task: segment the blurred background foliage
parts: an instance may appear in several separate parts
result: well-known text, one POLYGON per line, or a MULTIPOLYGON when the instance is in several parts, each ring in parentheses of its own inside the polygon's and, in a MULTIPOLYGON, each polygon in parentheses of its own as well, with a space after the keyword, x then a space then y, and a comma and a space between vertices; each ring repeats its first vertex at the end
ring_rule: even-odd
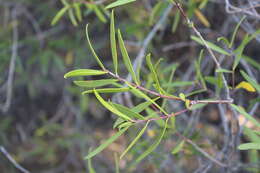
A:
MULTIPOLYGON (((63 79, 63 74, 72 69, 83 68, 97 68, 97 64, 87 46, 85 34, 85 24, 90 22, 90 34, 93 45, 104 63, 108 66, 112 66, 109 37, 109 19, 110 11, 104 7, 113 1, 107 0, 43 0, 0 0, 0 41, 0 100, 3 105, 8 98, 8 87, 12 91, 9 109, 2 109, 0 115, 0 145, 5 146, 16 161, 32 172, 88 172, 87 163, 83 158, 88 152, 90 147, 96 146, 103 140, 115 133, 112 129, 114 119, 108 111, 104 109, 92 95, 81 95, 81 89, 63 79), (10 64, 14 59, 14 77, 10 86, 7 82, 10 76, 10 64)), ((173 92, 191 92, 198 85, 193 63, 198 58, 200 46, 190 39, 191 32, 176 8, 171 8, 166 20, 162 23, 149 44, 147 51, 152 53, 155 62, 162 58, 162 62, 157 67, 157 72, 166 86, 172 68, 178 68, 175 73, 176 82, 172 88, 173 92)), ((115 9, 116 26, 122 30, 128 51, 133 60, 142 46, 144 40, 151 31, 162 19, 170 5, 170 1, 150 0, 141 0, 115 9)), ((215 40, 221 36, 230 37, 243 14, 229 13, 224 7, 228 5, 219 0, 187 0, 181 2, 188 15, 195 23, 206 39, 219 44, 215 40)), ((186 145, 181 153, 173 156, 168 152, 180 142, 175 138, 167 138, 149 158, 140 164, 134 172, 193 172, 199 167, 201 160, 200 154, 189 145, 186 145)), ((177 120, 181 131, 196 129, 191 138, 211 154, 215 154, 214 147, 219 148, 222 138, 220 126, 221 122, 216 105, 205 108, 193 114, 203 113, 202 117, 182 116, 177 120), (196 126, 192 127, 195 121, 196 126)), ((113 153, 122 153, 126 145, 135 134, 130 132, 93 159, 92 164, 97 172, 114 172, 115 166, 113 153)), ((251 76, 259 77, 259 36, 246 47, 245 52, 247 56, 243 61, 245 65, 239 65, 239 69, 250 65, 251 76)), ((124 170, 128 167, 127 162, 144 151, 160 130, 156 125, 151 125, 148 130, 145 139, 134 148, 126 159, 121 160, 119 164, 120 169, 124 170)), ((249 154, 244 152, 237 159, 239 163, 235 170, 252 171, 257 172, 258 152, 252 149, 249 154)), ((236 47, 247 33, 252 34, 259 26, 259 17, 244 13, 248 17, 239 30, 235 42, 236 47)), ((244 106, 254 108, 259 99, 257 93, 248 93, 240 90, 238 102, 244 106), (252 102, 246 102, 249 98, 252 102)), ((208 78, 207 83, 209 90, 214 90, 214 64, 205 58, 202 65, 208 78)), ((18 172, 4 156, 0 154, 0 170, 5 173, 18 172)), ((152 85, 150 75, 142 74, 148 88, 152 85)), ((233 5, 242 6, 248 2, 237 0, 233 5)), ((231 65, 230 60, 226 60, 222 62, 226 68, 231 65)), ((236 84, 241 80, 241 75, 237 71, 236 84)), ((127 74, 121 63, 122 76, 127 74)), ((212 173, 219 168, 213 167, 212 173)), ((259 114, 259 110, 255 110, 255 114, 259 114)))

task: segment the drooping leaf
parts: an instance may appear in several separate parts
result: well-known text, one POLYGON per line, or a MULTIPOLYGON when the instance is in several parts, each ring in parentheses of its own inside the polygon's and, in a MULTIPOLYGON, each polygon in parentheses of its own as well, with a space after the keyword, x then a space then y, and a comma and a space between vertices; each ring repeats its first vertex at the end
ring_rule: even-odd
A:
MULTIPOLYGON (((152 104, 152 103, 149 99, 148 101, 141 103, 138 105, 130 109, 133 111, 137 113, 139 113, 144 110, 152 104)), ((158 97, 154 99, 152 100, 155 101, 159 99, 161 97, 158 97)))
POLYGON ((230 105, 237 111, 246 117, 246 118, 257 126, 260 127, 260 123, 253 117, 246 112, 242 107, 232 104, 230 105))
POLYGON ((114 8, 115 7, 124 5, 135 1, 137 0, 118 0, 106 6, 106 9, 114 8))
POLYGON ((82 20, 82 13, 80 7, 81 3, 74 3, 73 6, 75 10, 77 19, 81 22, 82 20))
POLYGON ((236 87, 236 89, 242 88, 250 92, 255 92, 256 91, 254 87, 249 83, 244 81, 240 82, 236 87))
POLYGON ((94 88, 94 93, 96 97, 100 102, 103 106, 113 113, 122 118, 129 121, 133 121, 132 120, 129 116, 122 113, 109 103, 104 100, 94 88))
POLYGON ((155 150, 160 143, 165 134, 166 131, 169 118, 168 118, 165 123, 164 127, 160 136, 158 136, 158 137, 153 144, 149 146, 150 147, 136 159, 135 160, 134 165, 135 165, 141 161, 148 155, 155 150))
MULTIPOLYGON (((87 158, 88 162, 87 160, 88 164, 88 169, 89 173, 96 173, 96 172, 93 167, 92 165, 92 161, 90 157, 88 160, 87 158)), ((91 149, 90 152, 91 154, 91 149)))
POLYGON ((238 147, 239 150, 251 150, 249 149, 253 150, 251 149, 256 150, 260 150, 260 143, 243 143, 245 144, 240 144, 238 147))
POLYGON ((120 159, 124 157, 124 156, 135 144, 143 134, 145 131, 150 121, 147 121, 147 122, 140 132, 137 134, 135 138, 129 145, 125 150, 120 156, 120 159))
POLYGON ((183 147, 185 143, 185 141, 183 140, 176 146, 175 146, 171 153, 174 155, 180 152, 183 147))
POLYGON ((208 20, 207 19, 199 9, 195 9, 194 12, 197 17, 202 24, 206 27, 210 27, 210 24, 208 20))
POLYGON ((138 84, 141 82, 139 82, 135 73, 131 62, 126 48, 120 31, 119 29, 118 32, 119 45, 123 59, 125 65, 127 69, 130 73, 133 78, 133 80, 136 81, 134 82, 138 84))
POLYGON ((247 16, 243 16, 239 22, 236 26, 231 38, 230 45, 229 43, 229 47, 230 49, 233 45, 235 38, 235 37, 240 26, 243 21, 246 17, 247 16))
POLYGON ((100 67, 104 70, 106 68, 104 66, 97 55, 93 47, 92 46, 88 33, 88 23, 86 26, 86 35, 88 43, 89 46, 92 53, 100 67))
POLYGON ((102 75, 107 73, 107 72, 99 70, 87 69, 76 69, 78 70, 73 70, 69 72, 64 75, 64 78, 70 77, 83 76, 99 75, 102 75))
POLYGON ((114 107, 124 114, 128 115, 129 117, 143 120, 145 119, 142 115, 133 111, 127 107, 124 106, 120 104, 112 103, 114 107))
POLYGON ((119 80, 116 79, 103 79, 99 80, 95 80, 81 81, 73 81, 77 86, 84 87, 94 88, 103 86, 111 84, 113 84, 119 80))
MULTIPOLYGON (((126 92, 130 90, 129 88, 104 88, 100 89, 94 89, 99 93, 115 93, 122 92, 126 92)), ((94 90, 89 90, 82 92, 82 95, 87 94, 94 93, 94 90)))
POLYGON ((110 39, 111 49, 113 61, 115 73, 117 74, 118 72, 118 64, 117 51, 116 42, 115 31, 114 16, 114 10, 112 10, 111 15, 110 31, 110 39))
MULTIPOLYGON (((221 54, 228 55, 230 55, 230 53, 229 53, 223 49, 216 45, 208 41, 206 41, 206 43, 209 47, 210 48, 215 51, 221 54)), ((203 41, 199 38, 195 36, 191 36, 191 39, 202 45, 204 45, 203 41)))
POLYGON ((78 24, 75 16, 73 12, 73 8, 71 8, 68 10, 68 14, 71 21, 74 26, 77 26, 78 24))
POLYGON ((127 127, 119 131, 108 139, 97 148, 93 151, 88 154, 84 159, 89 159, 96 155, 106 148, 107 147, 112 143, 126 131, 129 127, 127 127))
POLYGON ((260 85, 253 79, 242 70, 240 70, 240 72, 245 79, 260 93, 260 85))

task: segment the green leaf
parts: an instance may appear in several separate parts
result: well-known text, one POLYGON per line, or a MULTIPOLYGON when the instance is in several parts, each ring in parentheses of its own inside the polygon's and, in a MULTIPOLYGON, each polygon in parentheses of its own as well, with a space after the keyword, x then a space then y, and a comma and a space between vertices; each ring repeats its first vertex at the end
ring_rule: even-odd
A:
POLYGON ((235 37, 240 26, 243 21, 246 17, 247 16, 243 16, 239 22, 236 26, 231 38, 230 45, 229 43, 229 47, 230 49, 233 45, 235 38, 235 37))
POLYGON ((78 86, 83 87, 87 87, 92 88, 99 87, 111 84, 113 84, 119 80, 115 79, 103 79, 101 80, 96 80, 80 81, 72 81, 78 86))
MULTIPOLYGON (((88 161, 87 160, 88 164, 88 169, 89 173, 96 173, 92 165, 92 163, 91 159, 87 159, 88 161)), ((90 151, 91 153, 91 150, 90 151)))
POLYGON ((183 101, 187 100, 186 99, 186 97, 184 93, 180 93, 179 96, 182 100, 183 101))
POLYGON ((107 73, 108 72, 98 70, 88 69, 76 69, 78 70, 73 70, 69 72, 64 75, 64 78, 70 77, 83 76, 98 75, 102 75, 107 73))
POLYGON ((53 19, 51 23, 52 26, 56 24, 65 13, 70 7, 71 6, 66 6, 62 8, 56 15, 53 19))
POLYGON ((110 31, 110 39, 111 49, 113 61, 115 72, 117 75, 118 71, 118 62, 117 53, 116 42, 115 31, 114 16, 114 10, 112 10, 111 16, 110 31))
POLYGON ((73 12, 73 8, 70 8, 68 12, 69 17, 73 25, 76 26, 78 25, 77 21, 73 12))
POLYGON ((216 69, 216 72, 219 73, 232 73, 232 71, 226 69, 220 68, 221 69, 216 69))
POLYGON ((119 117, 120 118, 117 118, 113 125, 113 129, 117 128, 118 126, 124 122, 125 122, 125 120, 119 117))
POLYGON ((250 64, 259 70, 260 70, 260 63, 259 63, 252 58, 248 56, 244 55, 242 55, 242 58, 250 64))
POLYGON ((208 104, 204 104, 200 103, 198 104, 194 104, 189 108, 192 110, 200 109, 201 108, 207 105, 208 104))
MULTIPOLYGON (((101 89, 94 89, 99 93, 112 93, 125 92, 131 90, 128 88, 103 88, 101 89)), ((82 95, 87 94, 94 93, 94 90, 89 90, 82 92, 82 95)))
POLYGON ((92 46, 88 33, 88 23, 86 26, 86 35, 89 47, 90 47, 92 53, 99 65, 104 71, 105 69, 105 67, 104 66, 95 52, 94 48, 92 46))
POLYGON ((171 31, 173 32, 171 33, 175 33, 175 32, 177 29, 180 19, 180 11, 176 11, 176 13, 174 19, 174 20, 171 31))
POLYGON ((248 75, 242 70, 240 70, 240 72, 245 79, 260 93, 260 85, 248 75))
POLYGON ((149 20, 149 25, 152 25, 153 24, 156 17, 160 16, 163 11, 167 6, 167 3, 165 2, 159 1, 153 8, 150 15, 149 20))
POLYGON ((120 158, 121 160, 124 156, 135 144, 143 134, 145 131, 150 121, 147 121, 147 122, 143 128, 137 135, 134 140, 133 140, 122 154, 121 154, 120 158))
POLYGON ((175 146, 171 153, 174 155, 180 152, 183 147, 185 143, 185 141, 183 140, 176 146, 175 146))
POLYGON ((249 128, 245 127, 244 126, 243 132, 250 140, 251 142, 260 143, 260 138, 259 134, 256 133, 256 132, 249 128))
POLYGON ((159 90, 160 86, 159 80, 157 74, 157 73, 153 65, 152 66, 151 58, 151 54, 148 54, 146 57, 146 61, 150 71, 152 72, 152 77, 154 81, 156 84, 156 89, 159 90))
POLYGON ((167 119, 161 134, 155 141, 152 145, 148 146, 150 147, 136 159, 135 160, 134 165, 135 165, 145 158, 145 157, 155 150, 160 143, 165 134, 166 131, 169 118, 167 119))
POLYGON ((238 147, 239 150, 248 150, 252 149, 256 150, 260 150, 260 143, 243 143, 245 144, 240 144, 238 147))
POLYGON ((119 104, 113 103, 111 104, 117 109, 124 114, 129 116, 130 117, 144 120, 145 118, 141 115, 140 114, 133 111, 127 107, 124 106, 119 104))
POLYGON ((125 65, 128 71, 129 71, 133 78, 135 82, 135 83, 139 84, 139 82, 134 71, 133 67, 131 62, 126 48, 124 44, 124 43, 120 30, 118 30, 118 33, 119 45, 123 59, 125 65))
POLYGON ((129 127, 127 127, 119 131, 114 135, 112 136, 103 143, 97 148, 93 151, 88 154, 84 159, 89 159, 96 155, 106 148, 107 147, 112 143, 126 131, 129 127))
POLYGON ((230 105, 237 111, 243 115, 249 120, 257 126, 260 127, 260 123, 254 118, 245 111, 242 107, 232 104, 230 105))
POLYGON ((124 119, 128 121, 132 121, 133 120, 126 115, 122 113, 109 103, 104 100, 94 88, 94 93, 96 97, 100 102, 103 106, 113 113, 124 119))
MULTIPOLYGON (((138 105, 130 109, 133 111, 137 113, 139 113, 146 109, 146 108, 152 104, 152 103, 149 99, 148 101, 141 103, 138 105)), ((158 97, 154 99, 152 100, 155 101, 159 99, 161 97, 158 97)))
POLYGON ((95 4, 90 4, 93 5, 93 9, 96 15, 99 19, 101 21, 104 23, 108 22, 107 21, 106 17, 104 15, 100 9, 98 8, 100 7, 95 4))
MULTIPOLYGON (((216 45, 210 42, 206 41, 206 44, 213 50, 221 54, 228 55, 230 55, 230 53, 229 53, 223 49, 216 45)), ((195 36, 191 36, 191 39, 202 45, 204 45, 203 41, 199 38, 195 36)))
POLYGON ((114 8, 115 7, 124 5, 135 1, 137 0, 118 0, 106 6, 106 9, 114 8))
POLYGON ((217 40, 218 42, 222 40, 226 46, 229 46, 230 44, 227 38, 225 37, 218 37, 217 40))
POLYGON ((157 108, 165 114, 167 115, 168 113, 162 108, 153 100, 145 94, 140 90, 139 90, 127 82, 126 83, 131 89, 130 91, 136 95, 136 96, 146 99, 147 101, 151 101, 157 108))
POLYGON ((81 22, 82 21, 82 17, 81 8, 80 10, 81 3, 74 3, 73 5, 75 10, 77 19, 81 22))

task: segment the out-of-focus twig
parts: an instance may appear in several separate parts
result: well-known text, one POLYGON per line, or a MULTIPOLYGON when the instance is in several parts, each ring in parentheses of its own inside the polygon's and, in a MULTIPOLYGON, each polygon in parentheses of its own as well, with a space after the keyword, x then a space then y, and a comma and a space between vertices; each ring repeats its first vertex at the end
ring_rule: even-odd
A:
POLYGON ((0 146, 0 151, 13 165, 20 171, 24 173, 30 173, 30 172, 17 163, 13 158, 3 146, 0 146))
POLYGON ((12 11, 12 19, 14 23, 13 26, 13 36, 12 53, 9 68, 8 74, 8 78, 6 84, 6 99, 4 103, 5 104, 0 104, 0 108, 3 112, 7 112, 10 106, 12 98, 13 87, 13 83, 15 68, 15 62, 17 57, 18 47, 18 34, 17 11, 19 7, 16 6, 12 11))

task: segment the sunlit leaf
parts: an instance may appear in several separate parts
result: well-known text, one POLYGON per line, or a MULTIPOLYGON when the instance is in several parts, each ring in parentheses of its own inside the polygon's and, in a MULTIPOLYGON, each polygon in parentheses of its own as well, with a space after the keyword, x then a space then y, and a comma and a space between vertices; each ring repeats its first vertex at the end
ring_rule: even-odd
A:
POLYGON ((118 32, 119 45, 123 59, 125 65, 128 71, 129 71, 133 78, 135 82, 136 83, 138 83, 136 84, 140 83, 137 78, 135 73, 131 62, 126 48, 120 31, 119 29, 118 32))
POLYGON ((242 88, 250 92, 255 92, 256 91, 254 87, 249 83, 244 81, 240 82, 236 87, 236 89, 242 88))
POLYGON ((83 76, 98 75, 102 75, 107 73, 107 72, 99 70, 87 69, 76 69, 78 70, 73 70, 69 72, 64 75, 64 78, 70 77, 83 76))
POLYGON ((245 144, 240 144, 238 147, 239 150, 248 150, 252 149, 256 150, 260 150, 260 143, 243 143, 245 144))
POLYGON ((104 70, 106 68, 104 66, 95 52, 94 48, 92 46, 88 33, 88 23, 86 26, 86 35, 88 43, 88 44, 93 55, 101 68, 104 70))
POLYGON ((124 5, 135 1, 137 0, 118 0, 106 6, 106 9, 113 8, 115 7, 124 5))
POLYGON ((114 10, 112 10, 111 15, 110 30, 110 39, 111 49, 113 61, 115 71, 116 75, 118 71, 118 64, 117 51, 116 42, 115 31, 114 16, 114 10))
POLYGON ((120 159, 124 157, 124 156, 135 144, 143 134, 145 131, 150 121, 147 121, 147 122, 141 131, 137 134, 135 138, 129 145, 125 150, 120 156, 120 159))
POLYGON ((133 111, 127 107, 124 106, 120 104, 112 103, 114 107, 124 114, 125 114, 132 118, 140 119, 144 120, 145 118, 140 114, 133 111))
MULTIPOLYGON (((115 93, 122 92, 126 92, 130 90, 129 88, 104 88, 100 89, 94 89, 99 93, 115 93)), ((94 93, 94 90, 89 90, 82 92, 82 95, 87 94, 94 93)))
POLYGON ((84 159, 89 159, 96 155, 106 148, 107 147, 112 143, 125 132, 128 128, 128 127, 125 128, 119 131, 108 139, 97 148, 93 151, 88 154, 84 159))
MULTIPOLYGON (((206 43, 209 47, 210 48, 215 51, 221 54, 228 55, 230 55, 230 53, 229 53, 223 49, 216 45, 208 41, 206 41, 206 43)), ((191 39, 202 45, 204 45, 203 41, 199 38, 195 36, 191 36, 191 39)))
POLYGON ((126 120, 132 121, 132 120, 129 116, 124 114, 119 111, 113 106, 104 100, 94 88, 94 93, 96 97, 100 102, 103 106, 116 115, 126 120))
POLYGON ((103 79, 101 80, 96 80, 80 81, 73 81, 77 86, 84 87, 88 87, 92 88, 99 87, 111 84, 113 84, 119 80, 115 79, 103 79))
POLYGON ((66 6, 62 8, 56 15, 53 19, 51 23, 52 26, 56 24, 65 13, 70 7, 68 6, 66 6))
POLYGON ((184 102, 186 98, 186 97, 184 93, 180 93, 179 96, 184 102))

